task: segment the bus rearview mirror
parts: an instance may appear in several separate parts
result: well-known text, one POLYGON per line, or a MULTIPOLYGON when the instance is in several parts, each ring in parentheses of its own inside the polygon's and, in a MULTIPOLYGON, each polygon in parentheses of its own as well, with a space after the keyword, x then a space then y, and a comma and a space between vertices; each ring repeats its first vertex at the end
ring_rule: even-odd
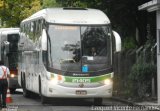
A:
POLYGON ((47 36, 46 31, 47 30, 43 29, 42 34, 41 44, 42 48, 43 51, 47 51, 47 36))
POLYGON ((120 52, 121 50, 121 38, 119 34, 115 31, 112 31, 115 38, 115 46, 116 52, 120 52))

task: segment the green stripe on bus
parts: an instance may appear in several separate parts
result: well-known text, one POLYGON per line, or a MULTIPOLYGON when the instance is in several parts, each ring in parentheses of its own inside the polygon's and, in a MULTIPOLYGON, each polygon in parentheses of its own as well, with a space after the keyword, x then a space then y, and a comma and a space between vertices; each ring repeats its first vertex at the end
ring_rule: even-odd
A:
POLYGON ((88 77, 71 77, 67 76, 63 77, 65 78, 65 82, 79 83, 89 83, 102 81, 108 78, 111 78, 111 72, 110 74, 102 75, 102 76, 88 77))

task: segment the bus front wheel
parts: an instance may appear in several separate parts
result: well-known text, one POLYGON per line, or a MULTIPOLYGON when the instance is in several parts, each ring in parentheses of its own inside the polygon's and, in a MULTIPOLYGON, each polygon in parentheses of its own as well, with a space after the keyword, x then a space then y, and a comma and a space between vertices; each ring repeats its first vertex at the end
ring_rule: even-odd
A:
POLYGON ((42 104, 46 104, 48 100, 47 97, 46 97, 42 95, 41 96, 41 102, 42 104))
POLYGON ((41 102, 42 104, 46 104, 48 100, 47 97, 43 96, 42 92, 41 79, 39 77, 39 93, 41 98, 41 102))
POLYGON ((10 92, 11 94, 15 93, 16 88, 10 88, 10 92))
POLYGON ((22 84, 23 92, 23 96, 26 97, 30 97, 30 93, 26 88, 26 83, 25 76, 23 76, 23 86, 22 84))

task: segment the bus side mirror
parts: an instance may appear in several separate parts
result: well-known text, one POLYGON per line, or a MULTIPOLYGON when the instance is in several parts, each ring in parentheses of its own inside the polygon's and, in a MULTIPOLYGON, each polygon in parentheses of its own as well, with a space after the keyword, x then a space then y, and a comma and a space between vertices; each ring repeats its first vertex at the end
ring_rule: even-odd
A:
POLYGON ((120 52, 121 50, 121 40, 120 36, 116 31, 112 31, 113 33, 114 38, 115 36, 115 46, 116 52, 120 52))
POLYGON ((46 31, 47 30, 43 29, 42 34, 41 43, 42 49, 43 51, 47 51, 47 36, 46 31))

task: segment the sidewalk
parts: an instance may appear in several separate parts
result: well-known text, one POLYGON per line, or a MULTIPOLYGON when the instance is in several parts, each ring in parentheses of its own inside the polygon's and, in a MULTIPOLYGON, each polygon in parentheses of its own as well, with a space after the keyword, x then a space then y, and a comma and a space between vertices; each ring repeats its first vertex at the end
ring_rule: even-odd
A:
POLYGON ((159 111, 160 111, 160 105, 158 105, 157 101, 148 101, 136 102, 129 100, 124 99, 119 97, 112 97, 112 99, 125 103, 132 106, 143 106, 147 108, 147 106, 149 110, 149 106, 151 108, 152 106, 152 109, 159 111))

